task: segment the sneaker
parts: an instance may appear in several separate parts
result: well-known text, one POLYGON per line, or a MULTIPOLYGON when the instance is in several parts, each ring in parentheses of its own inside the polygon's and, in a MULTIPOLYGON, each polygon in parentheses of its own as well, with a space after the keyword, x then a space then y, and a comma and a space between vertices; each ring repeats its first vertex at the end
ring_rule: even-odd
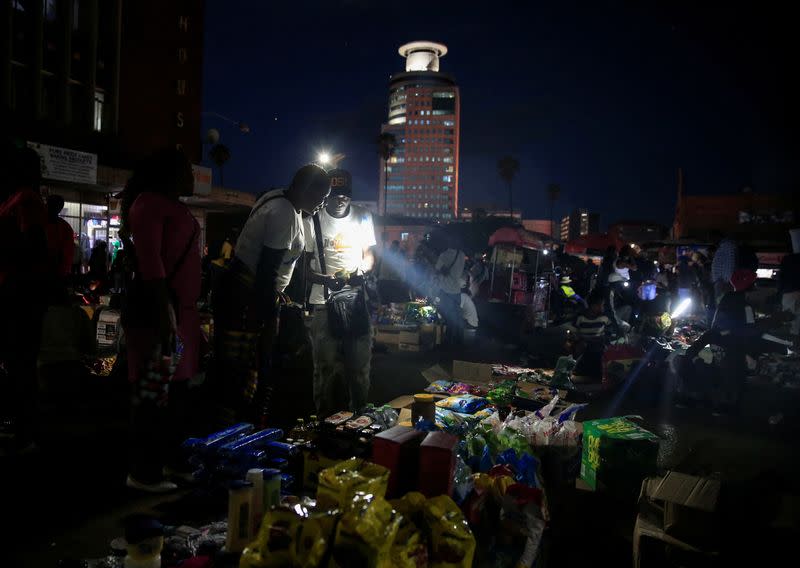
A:
POLYGON ((126 480, 126 487, 150 493, 167 493, 175 490, 179 487, 174 483, 169 481, 163 480, 155 483, 149 484, 138 481, 133 476, 129 474, 126 480))
POLYGON ((165 478, 174 479, 188 483, 193 483, 195 480, 194 475, 192 471, 184 471, 166 466, 162 469, 162 473, 165 478))

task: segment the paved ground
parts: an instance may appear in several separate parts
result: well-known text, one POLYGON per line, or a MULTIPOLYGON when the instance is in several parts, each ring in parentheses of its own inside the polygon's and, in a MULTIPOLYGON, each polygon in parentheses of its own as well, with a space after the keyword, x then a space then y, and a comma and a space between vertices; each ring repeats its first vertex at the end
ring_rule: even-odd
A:
MULTIPOLYGON (((0 566, 45 568, 54 565, 60 557, 103 557, 111 539, 121 534, 120 522, 129 512, 145 510, 162 502, 162 498, 141 497, 124 488, 126 427, 125 384, 108 380, 85 384, 79 391, 63 388, 46 396, 43 402, 43 429, 39 454, 0 461, 0 487, 3 493, 3 519, 12 525, 1 533, 11 541, 1 551, 14 559, 0 566)), ((659 405, 659 397, 643 388, 631 388, 623 399, 594 399, 581 419, 614 414, 639 414, 648 426, 664 438, 659 464, 690 473, 719 473, 726 483, 726 527, 731 538, 728 549, 739 557, 747 551, 757 551, 762 562, 782 543, 796 542, 769 527, 781 494, 797 494, 795 474, 800 464, 797 448, 799 393, 752 383, 748 388, 742 419, 713 419, 706 409, 680 409, 659 405), (767 422, 777 407, 784 413, 784 419, 774 427, 767 422)), ((635 511, 630 503, 617 503, 606 496, 574 491, 553 494, 554 524, 548 554, 554 565, 569 566, 604 555, 603 565, 629 566, 631 533, 635 511)), ((485 340, 458 352, 400 353, 375 353, 371 399, 378 404, 425 387, 420 371, 436 363, 447 365, 455 358, 481 362, 503 361, 518 364, 518 352, 485 340)), ((277 396, 286 415, 310 414, 310 358, 302 353, 297 365, 285 370, 284 389, 277 396)))

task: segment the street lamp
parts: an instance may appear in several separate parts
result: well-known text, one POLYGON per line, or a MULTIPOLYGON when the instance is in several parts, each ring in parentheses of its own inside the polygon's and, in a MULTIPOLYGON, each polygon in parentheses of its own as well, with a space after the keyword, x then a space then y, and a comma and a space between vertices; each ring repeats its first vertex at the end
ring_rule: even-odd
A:
POLYGON ((322 166, 326 169, 334 168, 338 167, 339 163, 347 156, 342 153, 333 153, 327 150, 323 150, 317 153, 316 159, 317 163, 322 166))

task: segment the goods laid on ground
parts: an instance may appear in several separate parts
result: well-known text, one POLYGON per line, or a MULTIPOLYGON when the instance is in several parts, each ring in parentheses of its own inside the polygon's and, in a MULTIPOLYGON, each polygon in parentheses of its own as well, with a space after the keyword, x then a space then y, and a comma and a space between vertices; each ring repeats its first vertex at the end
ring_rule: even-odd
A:
POLYGON ((397 303, 381 306, 374 318, 375 322, 375 343, 383 346, 402 351, 425 351, 441 344, 444 330, 441 319, 435 307, 422 302, 409 302, 405 303, 397 303))
POLYGON ((579 423, 574 418, 586 405, 568 403, 568 392, 550 386, 555 376, 552 371, 455 362, 456 377, 431 368, 424 375, 434 378, 424 393, 403 397, 383 407, 368 405, 359 412, 341 411, 327 417, 301 419, 288 432, 241 423, 206 437, 186 440, 184 448, 195 471, 196 492, 204 496, 219 521, 227 508, 226 521, 165 529, 161 557, 164 566, 177 566, 180 559, 203 567, 201 557, 214 560, 214 566, 265 568, 289 566, 448 567, 487 566, 517 568, 543 565, 542 546, 551 517, 546 487, 576 485, 581 455, 590 452, 591 468, 587 466, 584 477, 595 479, 594 489, 604 490, 612 473, 639 485, 645 476, 655 473, 637 445, 636 452, 626 449, 635 442, 657 450, 657 437, 625 418, 579 423))

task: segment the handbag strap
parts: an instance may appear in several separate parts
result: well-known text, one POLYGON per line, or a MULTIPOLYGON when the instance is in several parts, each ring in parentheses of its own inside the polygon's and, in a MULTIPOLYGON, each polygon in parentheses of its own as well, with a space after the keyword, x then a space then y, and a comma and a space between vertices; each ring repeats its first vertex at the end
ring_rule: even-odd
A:
POLYGON ((265 205, 269 202, 275 199, 282 198, 286 198, 286 192, 285 190, 280 193, 269 197, 265 199, 256 205, 251 211, 248 217, 248 220, 254 216, 257 211, 258 211, 265 205))
POLYGON ((167 284, 169 285, 174 277, 183 266, 195 242, 198 231, 198 225, 195 220, 192 235, 177 261, 170 272, 166 280, 167 284))
MULTIPOLYGON (((313 214, 313 223, 315 235, 316 245, 318 256, 320 272, 324 275, 327 273, 324 251, 321 224, 319 217, 319 213, 313 214)), ((327 302, 329 295, 329 291, 327 285, 323 284, 324 298, 327 302)))

